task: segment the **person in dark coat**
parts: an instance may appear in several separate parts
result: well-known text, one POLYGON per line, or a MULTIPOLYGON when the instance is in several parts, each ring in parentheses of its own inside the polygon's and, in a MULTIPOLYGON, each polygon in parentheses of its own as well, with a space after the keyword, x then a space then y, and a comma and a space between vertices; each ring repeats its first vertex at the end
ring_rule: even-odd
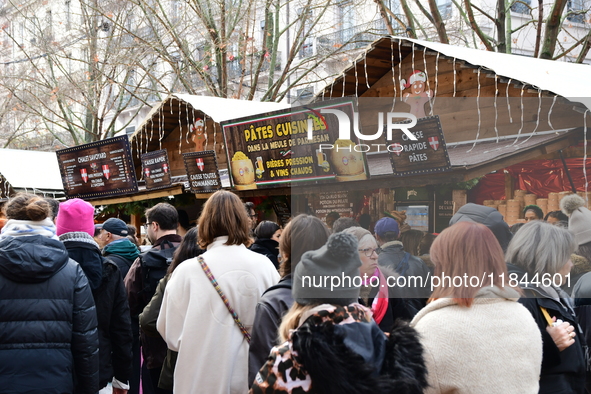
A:
MULTIPOLYGON (((133 327, 140 331, 141 343, 141 349, 143 360, 142 371, 147 371, 149 377, 142 375, 142 387, 144 393, 168 394, 170 390, 159 389, 158 384, 163 364, 167 354, 167 346, 164 340, 159 336, 149 337, 139 330, 139 315, 154 296, 156 289, 149 286, 149 282, 146 278, 147 270, 142 263, 143 254, 135 260, 124 279, 130 310, 134 320, 133 327)), ((177 248, 182 241, 182 237, 177 234, 178 220, 178 211, 169 203, 159 203, 145 211, 147 236, 153 244, 152 250, 171 249, 177 248)), ((165 271, 158 270, 158 280, 165 276, 165 271)))
POLYGON ((514 236, 508 247, 506 254, 509 274, 509 285, 518 284, 524 293, 519 301, 529 310, 540 329, 543 343, 543 354, 539 393, 585 393, 585 373, 586 367, 584 345, 584 337, 577 323, 574 310, 569 296, 560 289, 560 281, 564 281, 572 267, 571 256, 576 247, 575 239, 567 230, 542 221, 531 221, 523 226, 514 236))
POLYGON ((257 304, 254 322, 251 334, 251 341, 249 351, 249 374, 248 383, 252 383, 256 374, 265 362, 272 347, 278 344, 278 330, 282 317, 293 304, 292 292, 292 271, 298 263, 305 252, 318 249, 325 244, 330 234, 329 230, 320 219, 310 215, 301 214, 297 216, 288 223, 282 233, 279 243, 282 261, 280 267, 281 280, 277 284, 266 290, 257 304))
POLYGON ((381 251, 377 260, 380 266, 394 271, 399 275, 406 278, 413 277, 419 277, 423 279, 417 281, 404 287, 398 287, 399 292, 397 297, 403 300, 408 315, 406 316, 409 320, 413 318, 416 313, 425 306, 430 294, 430 290, 428 280, 430 274, 430 270, 424 262, 419 258, 404 250, 404 245, 399 241, 400 235, 399 223, 394 219, 390 217, 384 217, 377 221, 374 227, 377 242, 380 247, 381 251))
POLYGON ((482 224, 489 228, 493 233, 504 251, 506 251, 507 247, 513 236, 509 228, 508 224, 504 221, 503 217, 497 209, 476 204, 468 203, 460 208, 454 216, 450 219, 449 226, 461 221, 470 221, 482 224))
POLYGON ((0 235, 0 314, 2 322, 0 326, 0 391, 8 393, 36 393, 53 394, 74 393, 95 394, 99 388, 99 345, 95 304, 87 278, 79 264, 69 258, 66 248, 57 238, 54 224, 49 218, 50 206, 37 195, 20 194, 8 201, 4 208, 8 220, 0 235))
POLYGON ((96 306, 97 312, 99 339, 99 387, 104 389, 111 381, 114 394, 123 393, 129 388, 132 360, 132 335, 129 309, 124 285, 117 265, 102 257, 99 247, 93 239, 94 227, 94 206, 80 199, 75 198, 60 204, 60 208, 56 223, 57 234, 66 247, 70 258, 78 262, 87 275, 96 306))
POLYGON ((131 266, 140 253, 136 245, 127 238, 129 234, 129 230, 126 223, 122 220, 117 218, 109 218, 101 226, 98 237, 98 243, 103 249, 103 255, 116 264, 119 268, 122 278, 125 278, 131 266))
POLYGON ((278 259, 279 251, 278 247, 281 234, 282 231, 280 227, 277 223, 270 221, 261 221, 254 230, 255 242, 250 246, 250 250, 268 257, 277 269, 279 266, 278 259))

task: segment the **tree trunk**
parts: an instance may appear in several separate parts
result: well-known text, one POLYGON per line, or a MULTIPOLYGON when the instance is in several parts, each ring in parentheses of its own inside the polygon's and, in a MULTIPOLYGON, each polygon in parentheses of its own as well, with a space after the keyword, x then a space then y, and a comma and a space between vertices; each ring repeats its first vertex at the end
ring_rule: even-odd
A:
POLYGON ((540 55, 540 58, 545 59, 552 59, 555 51, 556 43, 561 27, 561 17, 568 0, 556 0, 546 21, 546 27, 544 36, 544 40, 540 55))
POLYGON ((432 16, 433 22, 437 31, 438 36, 441 43, 449 44, 448 38, 445 25, 442 19, 436 0, 428 0, 432 16))
POLYGON ((400 0, 400 3, 404 13, 408 22, 406 29, 407 36, 410 38, 417 39, 415 26, 412 11, 409 6, 407 2, 407 0, 400 0))
POLYGON ((506 31, 506 21, 507 17, 506 8, 506 4, 505 0, 497 0, 497 18, 495 24, 497 28, 498 36, 498 51, 502 53, 511 53, 511 38, 510 34, 507 38, 506 31))

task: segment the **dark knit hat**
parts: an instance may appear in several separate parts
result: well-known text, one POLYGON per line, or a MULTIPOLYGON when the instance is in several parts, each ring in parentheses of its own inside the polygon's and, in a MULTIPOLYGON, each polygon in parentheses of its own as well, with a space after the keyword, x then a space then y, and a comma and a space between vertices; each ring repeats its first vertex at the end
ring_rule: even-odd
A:
POLYGON ((333 234, 329 237, 327 243, 318 250, 305 252, 294 271, 292 292, 294 300, 300 304, 321 303, 325 302, 333 304, 346 305, 357 301, 359 296, 359 287, 353 285, 357 282, 360 286, 359 269, 361 262, 359 257, 357 240, 353 235, 340 232, 333 234))
POLYGON ((114 235, 125 237, 129 234, 128 230, 127 225, 123 220, 116 218, 108 218, 103 224, 102 229, 114 235))

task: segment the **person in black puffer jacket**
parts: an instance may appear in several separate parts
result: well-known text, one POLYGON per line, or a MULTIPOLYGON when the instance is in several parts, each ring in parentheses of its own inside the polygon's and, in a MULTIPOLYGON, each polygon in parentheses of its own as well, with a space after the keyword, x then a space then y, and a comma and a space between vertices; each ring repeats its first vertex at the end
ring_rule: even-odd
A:
POLYGON ((60 209, 56 222, 57 234, 66 247, 69 256, 80 264, 88 278, 95 302, 97 311, 99 339, 99 387, 104 388, 112 380, 113 392, 117 394, 129 389, 132 361, 132 340, 131 321, 125 288, 117 265, 102 256, 98 244, 93 240, 94 224, 94 206, 80 199, 75 198, 60 204, 60 209))
POLYGON ((53 222, 47 218, 50 212, 49 204, 36 195, 19 194, 6 204, 5 211, 8 220, 0 235, 0 328, 0 391, 7 393, 42 393, 46 394, 81 393, 95 394, 99 388, 99 364, 97 323, 95 306, 88 281, 80 265, 68 257, 67 250, 57 238, 53 222))
POLYGON ((278 248, 280 236, 282 231, 280 227, 277 223, 270 221, 261 221, 254 231, 256 238, 255 242, 250 246, 250 250, 263 255, 269 258, 277 269, 279 266, 278 260, 279 250, 278 248))

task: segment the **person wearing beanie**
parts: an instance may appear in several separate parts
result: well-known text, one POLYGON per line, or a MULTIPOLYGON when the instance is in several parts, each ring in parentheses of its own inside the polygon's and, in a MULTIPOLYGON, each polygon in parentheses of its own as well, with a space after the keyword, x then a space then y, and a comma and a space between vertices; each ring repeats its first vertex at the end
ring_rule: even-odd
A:
POLYGON ((8 220, 0 235, 0 315, 2 319, 0 326, 0 391, 8 393, 38 393, 55 394, 70 393, 95 394, 99 388, 99 344, 95 304, 87 278, 79 264, 70 258, 66 248, 58 239, 55 225, 49 217, 51 213, 49 204, 37 195, 19 194, 8 201, 4 208, 8 220))
MULTIPOLYGON (((574 266, 571 272, 571 281, 572 291, 571 296, 574 300, 577 321, 582 329, 584 334, 584 339, 587 346, 591 345, 591 272, 589 272, 591 259, 591 212, 587 207, 587 202, 581 197, 575 194, 562 197, 560 204, 561 211, 568 216, 568 230, 574 235, 577 246, 576 254, 570 256, 574 266), (586 268, 586 273, 581 269, 586 268)), ((589 393, 591 390, 591 371, 586 371, 586 376, 585 387, 589 393)))
POLYGON ((410 321, 416 312, 414 305, 408 305, 408 300, 404 298, 404 289, 397 286, 388 286, 389 280, 392 284, 400 276, 391 268, 378 265, 378 257, 381 251, 374 237, 368 230, 358 226, 345 229, 343 233, 350 234, 354 236, 358 242, 358 256, 362 263, 360 274, 363 280, 360 290, 360 302, 372 309, 374 320, 384 332, 389 332, 392 328, 396 319, 402 319, 410 321))
POLYGON ((411 286, 406 286, 402 289, 408 313, 407 318, 411 319, 417 312, 425 306, 430 294, 428 286, 428 278, 430 274, 430 269, 420 258, 412 255, 404 250, 404 246, 400 240, 400 233, 398 221, 390 217, 383 217, 375 223, 374 230, 378 244, 381 248, 381 252, 378 258, 378 262, 381 267, 387 267, 404 277, 422 277, 421 283, 416 282, 411 286))
POLYGON ((488 227, 493 233, 504 251, 506 251, 509 243, 513 236, 508 225, 504 220, 503 217, 497 209, 472 203, 468 203, 461 207, 449 221, 450 226, 458 222, 465 221, 469 221, 482 224, 488 227))
POLYGON ((79 263, 88 278, 95 304, 98 323, 99 345, 99 387, 103 388, 112 382, 113 392, 117 394, 129 388, 132 357, 131 350, 132 336, 130 316, 124 284, 117 265, 102 256, 99 246, 94 240, 94 208, 89 202, 76 198, 60 204, 59 211, 56 222, 57 234, 67 249, 69 257, 79 263))
POLYGON ((340 232, 331 235, 326 244, 317 250, 304 253, 294 271, 292 292, 295 303, 283 318, 279 331, 283 343, 273 348, 266 362, 255 377, 250 393, 316 393, 401 392, 412 394, 422 393, 427 385, 427 371, 424 364, 423 350, 415 330, 399 321, 387 337, 372 318, 372 310, 356 303, 361 290, 354 284, 361 279, 359 269, 363 266, 359 256, 357 239, 351 234, 340 232), (321 281, 325 277, 330 278, 328 283, 321 281), (336 283, 338 277, 342 283, 336 283))
POLYGON ((139 251, 135 245, 127 238, 129 231, 126 224, 123 220, 116 218, 109 218, 103 223, 98 236, 98 243, 103 248, 102 252, 104 256, 115 263, 119 268, 122 278, 125 278, 131 266, 139 255, 139 251))

